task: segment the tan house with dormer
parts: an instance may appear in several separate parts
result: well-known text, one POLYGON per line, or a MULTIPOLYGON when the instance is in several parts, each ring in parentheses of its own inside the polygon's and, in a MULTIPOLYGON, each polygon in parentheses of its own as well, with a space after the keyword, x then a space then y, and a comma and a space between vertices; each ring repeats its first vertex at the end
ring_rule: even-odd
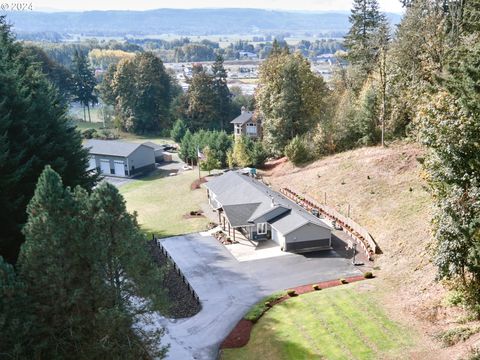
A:
POLYGON ((249 137, 253 139, 261 139, 262 133, 261 122, 254 112, 248 111, 242 106, 242 111, 240 115, 230 122, 234 125, 234 131, 235 137, 244 136, 249 137))

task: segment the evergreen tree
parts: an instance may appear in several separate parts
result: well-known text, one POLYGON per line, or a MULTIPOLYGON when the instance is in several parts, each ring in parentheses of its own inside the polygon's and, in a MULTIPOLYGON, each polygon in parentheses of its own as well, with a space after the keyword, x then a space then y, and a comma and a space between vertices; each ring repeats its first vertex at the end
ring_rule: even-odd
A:
POLYGON ((23 237, 20 230, 26 219, 26 206, 34 192, 36 180, 47 163, 63 176, 67 185, 81 185, 91 189, 97 177, 87 173, 88 151, 82 147, 81 136, 67 121, 67 111, 55 90, 38 70, 35 65, 29 65, 24 56, 19 60, 22 45, 15 43, 4 17, 0 17, 0 100, 0 182, 0 208, 0 222, 2 226, 0 233, 0 253, 8 262, 15 262, 23 237))
POLYGON ((95 77, 94 72, 91 68, 86 54, 76 50, 72 62, 73 84, 73 88, 74 100, 79 102, 83 106, 84 112, 84 121, 86 121, 85 109, 88 109, 88 118, 91 123, 90 109, 90 105, 93 106, 98 103, 98 99, 95 93, 96 80, 95 77))
POLYGON ((34 357, 43 358, 67 358, 78 351, 79 345, 87 343, 94 317, 92 306, 97 302, 92 292, 87 292, 84 285, 92 280, 88 271, 84 274, 88 261, 83 261, 82 256, 89 256, 85 251, 84 244, 90 244, 90 238, 86 231, 86 226, 79 217, 80 210, 68 188, 64 189, 60 176, 48 166, 39 178, 35 193, 27 208, 29 219, 24 229, 26 240, 21 250, 18 263, 19 273, 26 286, 31 303, 31 309, 38 320, 32 333, 33 348, 34 357))
POLYGON ((220 126, 217 116, 217 98, 213 78, 201 65, 193 67, 193 74, 191 79, 189 79, 189 88, 187 92, 188 104, 188 108, 186 109, 187 123, 188 128, 193 131, 201 129, 214 129, 220 126))
POLYGON ((180 146, 180 152, 179 154, 183 161, 187 163, 192 163, 197 160, 196 145, 193 141, 194 140, 191 132, 187 129, 186 133, 182 139, 180 146))
POLYGON ((384 15, 380 13, 379 8, 378 0, 354 0, 354 2, 349 19, 351 27, 348 33, 345 37, 345 45, 348 50, 347 58, 351 64, 358 65, 368 74, 372 71, 372 67, 376 60, 377 51, 377 47, 374 40, 375 36, 382 22, 386 21, 384 15))
POLYGON ((126 212, 125 203, 115 187, 106 183, 101 185, 90 195, 78 186, 73 193, 63 187, 61 178, 48 166, 39 179, 35 194, 28 207, 29 218, 25 228, 26 241, 22 248, 18 264, 20 277, 25 284, 30 303, 29 307, 36 319, 30 335, 33 357, 59 359, 125 358, 132 359, 165 355, 165 349, 160 346, 161 331, 152 334, 134 331, 134 316, 148 309, 148 304, 154 304, 156 309, 164 309, 163 294, 158 288, 162 276, 148 255, 145 240, 134 217, 126 212), (149 298, 146 309, 132 305, 132 297, 140 295, 149 298))
POLYGON ((221 130, 225 130, 230 119, 231 109, 231 94, 229 89, 227 85, 227 73, 223 65, 223 56, 218 55, 215 62, 212 66, 213 82, 213 87, 216 99, 216 107, 217 117, 220 124, 219 126, 221 130))
POLYGON ((171 138, 177 143, 181 141, 185 134, 187 129, 185 124, 182 119, 177 119, 170 133, 171 138))
POLYGON ((13 267, 9 264, 0 256, 0 340, 0 358, 6 358, 17 359, 28 358, 31 353, 31 342, 30 338, 32 327, 33 318, 29 307, 30 303, 26 295, 24 285, 18 278, 13 267))

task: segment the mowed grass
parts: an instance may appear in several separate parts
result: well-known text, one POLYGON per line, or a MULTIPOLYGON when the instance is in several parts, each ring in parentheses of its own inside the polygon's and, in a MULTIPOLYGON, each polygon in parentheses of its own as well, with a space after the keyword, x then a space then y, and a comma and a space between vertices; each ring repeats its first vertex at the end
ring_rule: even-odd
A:
POLYGON ((270 360, 308 359, 351 360, 402 358, 402 354, 413 344, 411 332, 388 318, 369 291, 361 290, 362 284, 358 283, 305 294, 288 300, 275 306, 262 317, 254 327, 248 344, 240 349, 223 349, 222 360, 251 360, 255 359, 270 360))
POLYGON ((123 185, 119 189, 126 200, 128 212, 136 211, 138 214, 138 221, 144 231, 150 234, 154 233, 159 237, 165 237, 194 232, 205 230, 208 223, 208 219, 203 217, 187 219, 183 216, 193 210, 199 210, 201 203, 206 202, 206 193, 203 188, 195 190, 190 189, 192 182, 198 178, 198 171, 187 171, 175 176, 168 176, 168 171, 159 171, 153 175, 140 179, 128 184, 123 185))

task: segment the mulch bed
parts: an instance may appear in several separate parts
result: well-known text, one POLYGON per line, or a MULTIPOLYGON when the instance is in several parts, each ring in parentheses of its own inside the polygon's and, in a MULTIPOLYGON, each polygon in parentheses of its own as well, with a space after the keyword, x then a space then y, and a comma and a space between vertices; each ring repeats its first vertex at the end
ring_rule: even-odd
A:
POLYGON ((183 318, 190 317, 196 314, 200 311, 201 307, 193 297, 180 275, 177 273, 169 259, 165 256, 155 244, 152 240, 150 243, 150 252, 156 264, 164 270, 164 275, 162 287, 167 290, 167 299, 169 306, 167 316, 171 318, 183 318))
POLYGON ((251 331, 253 326, 253 322, 249 320, 241 319, 234 328, 229 335, 224 341, 221 346, 221 348, 237 348, 245 346, 248 342, 250 338, 251 331))
POLYGON ((194 181, 191 185, 191 190, 193 190, 200 189, 201 185, 202 184, 207 182, 206 178, 205 177, 201 177, 201 178, 194 181))
MULTIPOLYGON (((239 348, 245 346, 249 341, 254 322, 245 319, 241 319, 230 333, 221 344, 220 349, 235 348, 239 348)), ((288 289, 291 290, 295 290, 296 295, 294 297, 299 295, 316 291, 318 291, 313 289, 312 285, 319 285, 320 289, 330 288, 336 286, 343 285, 340 280, 332 280, 323 282, 310 284, 288 289)), ((365 280, 364 276, 347 277, 345 280, 349 283, 365 280)), ((292 297, 288 295, 284 295, 284 296, 272 302, 270 308, 292 297)))

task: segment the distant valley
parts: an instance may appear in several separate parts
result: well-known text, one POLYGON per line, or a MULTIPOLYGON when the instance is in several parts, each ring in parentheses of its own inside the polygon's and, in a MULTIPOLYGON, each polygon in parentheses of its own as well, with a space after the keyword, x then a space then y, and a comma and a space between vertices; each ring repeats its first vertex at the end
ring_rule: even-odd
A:
MULTIPOLYGON (((19 34, 28 33, 51 32, 62 34, 79 34, 87 36, 139 36, 165 34, 171 34, 187 36, 198 35, 239 34, 276 34, 287 33, 293 35, 311 35, 329 37, 341 37, 349 30, 349 13, 292 12, 254 9, 159 9, 147 11, 108 11, 62 12, 49 13, 43 12, 6 12, 8 21, 13 24, 14 31, 19 34)), ((400 23, 401 15, 390 13, 386 14, 392 24, 400 23)))

